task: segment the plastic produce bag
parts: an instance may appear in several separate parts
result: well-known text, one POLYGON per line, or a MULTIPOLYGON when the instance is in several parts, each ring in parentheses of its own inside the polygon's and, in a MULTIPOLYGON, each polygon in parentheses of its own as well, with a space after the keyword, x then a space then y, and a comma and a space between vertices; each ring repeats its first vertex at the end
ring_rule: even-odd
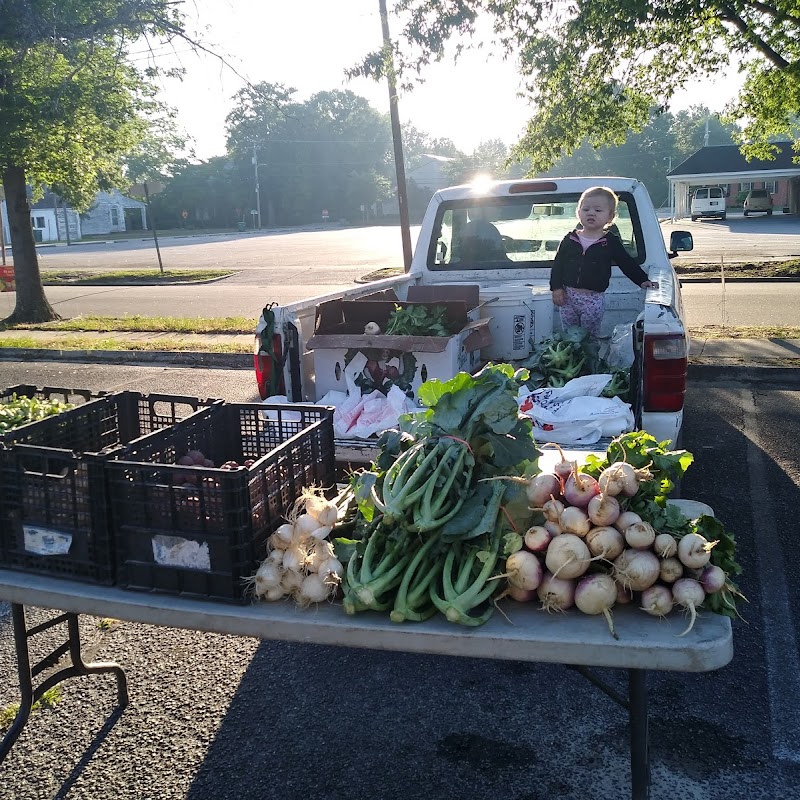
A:
POLYGON ((635 359, 633 340, 633 327, 629 324, 615 326, 609 343, 609 349, 606 360, 610 366, 622 369, 626 369, 630 368, 635 359))

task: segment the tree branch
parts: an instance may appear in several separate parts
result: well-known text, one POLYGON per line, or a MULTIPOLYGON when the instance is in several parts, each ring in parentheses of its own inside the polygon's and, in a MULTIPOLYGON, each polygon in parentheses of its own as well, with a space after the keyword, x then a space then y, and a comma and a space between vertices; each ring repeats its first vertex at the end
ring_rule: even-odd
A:
POLYGON ((780 55, 764 41, 761 37, 757 36, 749 25, 731 8, 725 5, 720 5, 720 20, 732 24, 746 40, 771 62, 780 69, 784 69, 789 66, 789 62, 780 55))

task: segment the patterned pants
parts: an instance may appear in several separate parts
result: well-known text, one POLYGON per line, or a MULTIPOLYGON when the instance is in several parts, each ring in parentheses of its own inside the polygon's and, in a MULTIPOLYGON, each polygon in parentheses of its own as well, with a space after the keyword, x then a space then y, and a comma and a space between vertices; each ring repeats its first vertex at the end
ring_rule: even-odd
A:
POLYGON ((579 325, 587 329, 593 338, 598 338, 605 308, 605 297, 603 293, 576 289, 569 287, 565 287, 567 302, 560 309, 562 326, 579 325))

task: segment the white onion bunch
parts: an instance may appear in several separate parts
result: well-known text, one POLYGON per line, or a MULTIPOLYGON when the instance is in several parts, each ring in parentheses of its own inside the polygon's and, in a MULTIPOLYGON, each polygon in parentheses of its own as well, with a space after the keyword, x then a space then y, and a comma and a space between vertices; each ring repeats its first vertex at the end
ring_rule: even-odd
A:
POLYGON ((343 575, 343 566, 336 556, 329 537, 337 523, 339 510, 335 503, 325 498, 323 489, 308 486, 297 500, 288 516, 288 521, 277 528, 267 542, 268 554, 250 581, 255 599, 273 601, 291 597, 302 607, 333 599, 343 575))

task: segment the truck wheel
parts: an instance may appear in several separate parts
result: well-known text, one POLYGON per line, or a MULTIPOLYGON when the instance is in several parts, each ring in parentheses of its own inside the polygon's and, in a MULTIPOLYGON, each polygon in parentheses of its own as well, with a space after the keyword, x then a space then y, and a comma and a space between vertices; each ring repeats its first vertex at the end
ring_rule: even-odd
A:
POLYGON ((722 213, 720 216, 720 220, 725 221, 727 216, 726 213, 722 213))
POLYGON ((746 217, 750 214, 749 213, 746 209, 743 213, 743 216, 746 217))
POLYGON ((693 222, 697 220, 698 217, 694 215, 691 216, 691 221, 693 222))
POLYGON ((767 215, 770 216, 771 216, 773 212, 771 209, 767 211, 767 215))

